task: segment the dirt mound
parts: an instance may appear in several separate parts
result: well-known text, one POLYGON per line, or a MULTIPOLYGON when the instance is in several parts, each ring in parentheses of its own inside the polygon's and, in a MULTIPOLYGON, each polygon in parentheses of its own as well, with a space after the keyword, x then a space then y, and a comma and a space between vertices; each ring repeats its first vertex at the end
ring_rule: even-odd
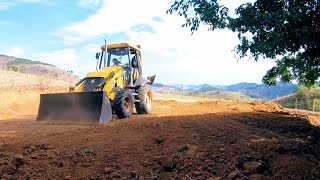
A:
POLYGON ((43 87, 44 88, 25 86, 19 86, 17 87, 1 87, 0 90, 1 91, 0 96, 1 101, 0 104, 0 120, 3 120, 13 118, 24 115, 25 116, 35 115, 37 113, 39 105, 40 99, 40 94, 50 93, 63 92, 68 92, 68 88, 64 87, 49 87, 51 88, 43 87))
POLYGON ((207 179, 211 178, 236 179, 320 179, 320 129, 310 124, 304 116, 291 115, 284 109, 272 103, 239 103, 212 101, 186 103, 173 101, 156 101, 154 112, 149 115, 135 115, 125 120, 115 120, 106 125, 75 125, 41 124, 34 122, 34 115, 0 121, 0 176, 4 179, 207 179))

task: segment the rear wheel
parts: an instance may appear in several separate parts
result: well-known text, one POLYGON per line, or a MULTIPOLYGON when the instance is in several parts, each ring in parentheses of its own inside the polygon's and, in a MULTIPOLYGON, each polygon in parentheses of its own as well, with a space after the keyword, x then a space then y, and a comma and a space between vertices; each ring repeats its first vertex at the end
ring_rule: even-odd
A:
POLYGON ((139 101, 135 103, 136 110, 138 114, 147 114, 151 113, 151 112, 153 108, 153 97, 150 85, 148 84, 145 85, 140 87, 136 90, 137 95, 138 94, 135 99, 139 101))
POLYGON ((134 103, 134 99, 132 95, 129 91, 126 90, 122 90, 117 93, 115 98, 114 103, 113 109, 116 115, 117 115, 119 119, 130 117, 132 115, 134 103))

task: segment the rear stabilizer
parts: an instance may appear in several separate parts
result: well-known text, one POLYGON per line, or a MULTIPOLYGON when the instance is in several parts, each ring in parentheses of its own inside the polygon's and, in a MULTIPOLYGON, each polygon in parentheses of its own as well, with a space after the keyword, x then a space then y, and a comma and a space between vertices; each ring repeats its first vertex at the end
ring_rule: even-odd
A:
POLYGON ((45 94, 40 94, 40 101, 37 119, 35 120, 38 122, 68 122, 72 123, 76 122, 83 123, 81 122, 100 123, 106 123, 112 120, 112 110, 110 102, 107 96, 105 91, 98 91, 94 92, 77 92, 67 93, 45 94))

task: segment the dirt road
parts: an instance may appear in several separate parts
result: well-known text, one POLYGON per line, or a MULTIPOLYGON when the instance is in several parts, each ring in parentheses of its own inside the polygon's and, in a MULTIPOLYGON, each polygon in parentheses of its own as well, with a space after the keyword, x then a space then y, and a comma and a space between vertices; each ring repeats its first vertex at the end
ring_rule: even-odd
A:
POLYGON ((156 101, 153 113, 149 115, 135 115, 125 120, 116 120, 106 125, 75 125, 39 124, 35 123, 35 111, 28 114, 18 114, 14 117, 0 121, 0 176, 4 179, 220 179, 320 179, 320 131, 319 127, 311 125, 306 117, 290 113, 286 110, 271 103, 257 103, 201 102, 156 101))

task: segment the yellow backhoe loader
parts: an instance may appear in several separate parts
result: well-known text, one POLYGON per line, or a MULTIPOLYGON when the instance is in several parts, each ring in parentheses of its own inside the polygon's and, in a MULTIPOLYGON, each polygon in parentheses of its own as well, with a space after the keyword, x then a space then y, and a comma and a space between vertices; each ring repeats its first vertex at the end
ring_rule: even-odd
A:
POLYGON ((84 121, 104 123, 111 121, 114 113, 119 119, 126 118, 132 115, 134 106, 138 114, 147 114, 151 112, 153 107, 153 98, 151 86, 155 79, 155 75, 146 78, 142 77, 142 57, 140 49, 140 45, 135 46, 127 43, 110 44, 106 44, 101 47, 101 52, 96 53, 97 64, 96 71, 89 73, 73 87, 70 87, 70 92, 65 93, 47 94, 41 94, 38 115, 36 121, 39 122, 47 121, 52 122, 80 122, 84 121))

